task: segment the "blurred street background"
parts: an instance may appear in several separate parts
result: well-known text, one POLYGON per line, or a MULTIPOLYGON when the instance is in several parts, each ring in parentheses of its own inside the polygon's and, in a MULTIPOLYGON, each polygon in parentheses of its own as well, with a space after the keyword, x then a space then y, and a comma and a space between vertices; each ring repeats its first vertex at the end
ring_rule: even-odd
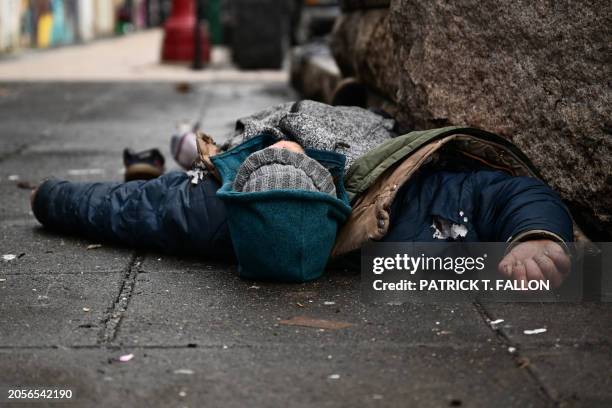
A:
MULTIPOLYGON (((503 58, 479 59, 473 55, 505 55, 501 39, 490 50, 465 52, 483 43, 477 27, 503 31, 498 37, 510 39, 508 55, 519 53, 522 44, 511 30, 492 22, 497 15, 509 19, 511 27, 542 27, 516 5, 500 11, 492 0, 487 7, 457 7, 429 1, 345 0, 0 0, 0 256, 0 392, 15 386, 70 388, 76 397, 68 406, 228 407, 307 406, 327 407, 384 406, 610 406, 612 402, 612 310, 607 303, 557 304, 421 304, 365 304, 360 301, 360 270, 353 265, 335 264, 319 281, 291 285, 239 280, 235 265, 129 249, 43 231, 30 211, 29 194, 45 178, 54 177, 75 181, 123 180, 122 149, 159 148, 166 158, 166 170, 178 170, 169 152, 170 139, 180 126, 196 124, 222 144, 237 119, 272 105, 306 97, 330 103, 339 87, 347 84, 349 103, 385 109, 413 129, 464 123, 498 132, 523 148, 574 211, 574 215, 592 239, 608 239, 609 162, 605 96, 597 100, 597 86, 590 87, 593 103, 576 114, 568 91, 555 88, 565 78, 576 78, 559 68, 554 71, 560 80, 546 82, 546 75, 525 79, 539 60, 530 56, 528 70, 503 58), (526 335, 525 330, 547 328, 544 334, 526 335), (551 134, 562 134, 568 139, 560 144, 551 134), (569 162, 581 171, 568 175, 569 162), (452 69, 461 61, 461 77, 452 69), (532 107, 549 107, 545 114, 532 107)), ((564 30, 571 35, 601 24, 575 12, 556 20, 557 27, 582 21, 581 28, 564 30)), ((574 59, 595 64, 596 57, 574 59)), ((541 65, 557 63, 550 55, 541 65)))

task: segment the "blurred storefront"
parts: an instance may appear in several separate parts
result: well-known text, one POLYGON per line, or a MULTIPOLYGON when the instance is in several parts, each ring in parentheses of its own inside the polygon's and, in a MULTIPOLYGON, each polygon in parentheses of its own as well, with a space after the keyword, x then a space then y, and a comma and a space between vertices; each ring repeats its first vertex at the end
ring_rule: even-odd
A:
POLYGON ((12 52, 21 48, 45 48, 90 41, 96 38, 125 34, 137 30, 161 25, 170 12, 172 0, 0 0, 0 53, 12 52))

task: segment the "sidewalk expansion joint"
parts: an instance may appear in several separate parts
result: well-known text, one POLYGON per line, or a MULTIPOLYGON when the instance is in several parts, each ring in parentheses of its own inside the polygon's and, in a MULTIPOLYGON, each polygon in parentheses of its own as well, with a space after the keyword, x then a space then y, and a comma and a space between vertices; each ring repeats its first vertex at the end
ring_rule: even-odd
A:
POLYGON ((121 279, 119 292, 113 302, 108 308, 102 323, 102 328, 98 334, 98 345, 106 345, 110 343, 116 338, 120 324, 129 305, 133 293, 138 271, 144 260, 144 256, 137 253, 135 253, 128 264, 121 279))
MULTIPOLYGON (((489 323, 491 321, 495 319, 488 313, 482 304, 480 304, 476 299, 473 303, 475 308, 480 315, 484 322, 495 335, 499 342, 503 344, 505 349, 511 346, 515 347, 519 352, 513 355, 514 362, 516 363, 517 367, 520 367, 524 357, 520 355, 520 350, 517 344, 514 344, 508 336, 501 330, 493 329, 489 323)), ((549 401, 556 407, 561 405, 531 366, 527 365, 522 367, 535 383, 543 394, 545 398, 549 401)))

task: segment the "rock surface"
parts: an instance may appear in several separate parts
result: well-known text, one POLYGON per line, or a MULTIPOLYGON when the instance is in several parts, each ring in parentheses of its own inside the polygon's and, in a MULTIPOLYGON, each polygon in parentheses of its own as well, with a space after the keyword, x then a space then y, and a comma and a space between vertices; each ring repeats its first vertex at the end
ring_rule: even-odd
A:
POLYGON ((292 48, 290 56, 290 84, 301 94, 304 99, 310 99, 330 103, 332 98, 333 93, 341 79, 341 73, 326 43, 312 43, 292 48))
POLYGON ((576 3, 541 2, 536 5, 527 1, 507 2, 461 0, 454 2, 440 2, 429 0, 396 0, 386 9, 364 9, 345 12, 335 27, 331 48, 344 76, 356 76, 375 92, 384 95, 391 104, 386 104, 400 119, 417 128, 428 128, 452 124, 465 124, 493 131, 515 142, 539 168, 545 180, 561 193, 579 222, 593 239, 608 240, 612 237, 612 100, 611 94, 612 62, 612 6, 610 2, 593 0, 576 3))

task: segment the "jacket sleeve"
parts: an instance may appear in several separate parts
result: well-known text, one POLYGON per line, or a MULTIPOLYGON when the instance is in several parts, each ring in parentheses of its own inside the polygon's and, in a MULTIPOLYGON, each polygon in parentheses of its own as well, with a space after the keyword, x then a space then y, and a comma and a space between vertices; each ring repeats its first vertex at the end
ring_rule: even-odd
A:
POLYGON ((489 241, 494 242, 523 240, 536 235, 563 242, 571 242, 573 238, 573 226, 570 214, 557 193, 540 180, 528 177, 513 177, 501 172, 486 172, 474 172, 472 186, 476 207, 474 213, 476 217, 474 221, 481 241, 489 241))
POLYGON ((220 185, 209 176, 196 185, 192 184, 188 175, 182 172, 172 172, 152 180, 121 183, 78 183, 56 180, 49 180, 42 184, 38 190, 33 205, 33 211, 36 217, 45 227, 62 232, 83 236, 96 241, 109 241, 136 247, 150 248, 174 253, 185 252, 201 255, 222 255, 231 253, 232 249, 227 226, 225 207, 215 194, 220 185))

